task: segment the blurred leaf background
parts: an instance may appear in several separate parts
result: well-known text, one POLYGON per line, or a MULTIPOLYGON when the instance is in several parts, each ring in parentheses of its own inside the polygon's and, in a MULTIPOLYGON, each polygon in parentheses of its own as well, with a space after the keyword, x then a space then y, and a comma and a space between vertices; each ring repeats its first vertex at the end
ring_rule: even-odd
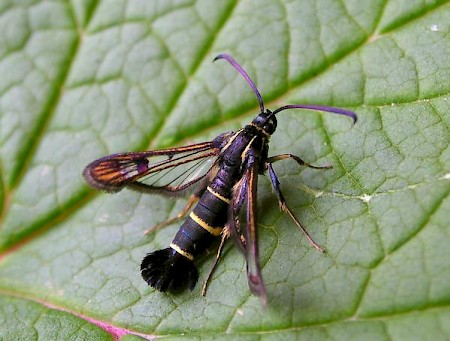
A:
MULTIPOLYGON (((110 1, 4 1, 0 5, 0 339, 101 339, 160 336, 209 338, 230 335, 251 338, 358 339, 436 340, 450 338, 450 152, 449 148, 450 96, 450 1, 363 0, 241 1, 110 1), (112 195, 90 191, 80 175, 86 163, 109 153, 159 148, 209 140, 224 131, 239 129, 258 113, 258 102, 242 78, 225 62, 210 63, 218 53, 231 53, 255 80, 268 108, 294 103, 333 105, 354 110, 360 119, 353 128, 349 119, 324 113, 295 110, 278 115, 279 127, 272 139, 270 155, 291 152, 316 165, 333 164, 333 170, 320 171, 304 169, 289 161, 275 164, 288 202, 318 243, 328 251, 322 255, 310 246, 288 217, 280 213, 267 177, 261 176, 258 195, 261 260, 269 297, 269 309, 262 310, 258 298, 250 295, 246 280, 244 259, 231 242, 216 272, 206 297, 200 296, 200 284, 193 291, 175 295, 162 294, 147 286, 139 274, 139 262, 147 252, 167 246, 179 227, 173 225, 154 235, 144 236, 143 230, 178 213, 185 202, 125 191, 112 195)), ((201 282, 212 260, 212 255, 200 264, 201 282)))

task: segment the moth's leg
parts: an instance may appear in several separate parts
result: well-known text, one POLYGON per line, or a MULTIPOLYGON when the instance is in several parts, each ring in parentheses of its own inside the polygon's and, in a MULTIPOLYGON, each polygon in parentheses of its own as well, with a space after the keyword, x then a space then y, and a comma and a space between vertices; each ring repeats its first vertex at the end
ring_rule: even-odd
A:
POLYGON ((329 169, 334 167, 332 165, 320 166, 314 166, 304 161, 299 157, 295 155, 287 153, 288 154, 283 154, 277 155, 267 158, 266 163, 270 164, 271 163, 289 158, 294 160, 300 165, 315 169, 329 169))
POLYGON ((146 235, 157 231, 167 226, 180 221, 184 219, 190 211, 194 205, 198 202, 201 196, 205 191, 206 189, 206 185, 205 188, 202 188, 190 196, 186 205, 183 209, 177 216, 157 224, 153 226, 147 230, 145 232, 146 235))
MULTIPOLYGON (((277 177, 272 165, 270 162, 266 162, 266 166, 269 172, 270 179, 278 198, 280 209, 285 212, 289 214, 289 215, 304 234, 311 245, 315 247, 319 251, 324 252, 324 250, 314 241, 306 230, 295 216, 288 206, 284 197, 281 191, 280 184, 277 177)), ((289 155, 288 153, 284 155, 289 155)), ((316 168, 318 167, 313 167, 316 168)))
POLYGON ((217 250, 217 252, 215 260, 211 267, 205 280, 202 289, 202 296, 206 295, 207 288, 211 279, 213 273, 221 257, 225 243, 225 242, 228 238, 230 235, 230 231, 227 225, 225 227, 222 231, 222 236, 220 244, 217 250))

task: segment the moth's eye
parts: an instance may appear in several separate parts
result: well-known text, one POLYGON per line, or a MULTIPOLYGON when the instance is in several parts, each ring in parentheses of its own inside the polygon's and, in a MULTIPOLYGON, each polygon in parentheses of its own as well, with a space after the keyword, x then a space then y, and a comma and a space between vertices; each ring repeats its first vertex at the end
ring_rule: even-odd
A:
POLYGON ((253 123, 255 123, 257 125, 261 126, 266 120, 265 116, 264 118, 260 113, 253 121, 253 123))

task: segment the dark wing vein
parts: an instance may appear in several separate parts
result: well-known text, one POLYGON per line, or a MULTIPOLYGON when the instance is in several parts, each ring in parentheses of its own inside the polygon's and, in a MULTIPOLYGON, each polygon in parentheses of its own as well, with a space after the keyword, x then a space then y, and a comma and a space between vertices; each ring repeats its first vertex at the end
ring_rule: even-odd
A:
POLYGON ((116 192, 127 186, 144 190, 157 190, 174 192, 183 190, 206 176, 214 164, 219 149, 213 147, 211 141, 177 148, 141 152, 129 152, 109 155, 94 161, 85 168, 83 175, 88 183, 94 188, 112 192, 116 192))

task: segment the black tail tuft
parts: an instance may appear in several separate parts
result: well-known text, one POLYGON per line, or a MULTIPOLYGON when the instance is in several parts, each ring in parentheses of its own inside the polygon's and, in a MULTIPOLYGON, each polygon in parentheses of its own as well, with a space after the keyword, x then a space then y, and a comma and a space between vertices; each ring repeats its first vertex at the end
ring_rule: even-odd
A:
POLYGON ((191 291, 195 286, 198 279, 198 272, 194 263, 171 248, 166 248, 147 254, 144 258, 141 264, 141 273, 143 278, 149 285, 162 292, 169 290, 180 291, 188 287, 191 291))

